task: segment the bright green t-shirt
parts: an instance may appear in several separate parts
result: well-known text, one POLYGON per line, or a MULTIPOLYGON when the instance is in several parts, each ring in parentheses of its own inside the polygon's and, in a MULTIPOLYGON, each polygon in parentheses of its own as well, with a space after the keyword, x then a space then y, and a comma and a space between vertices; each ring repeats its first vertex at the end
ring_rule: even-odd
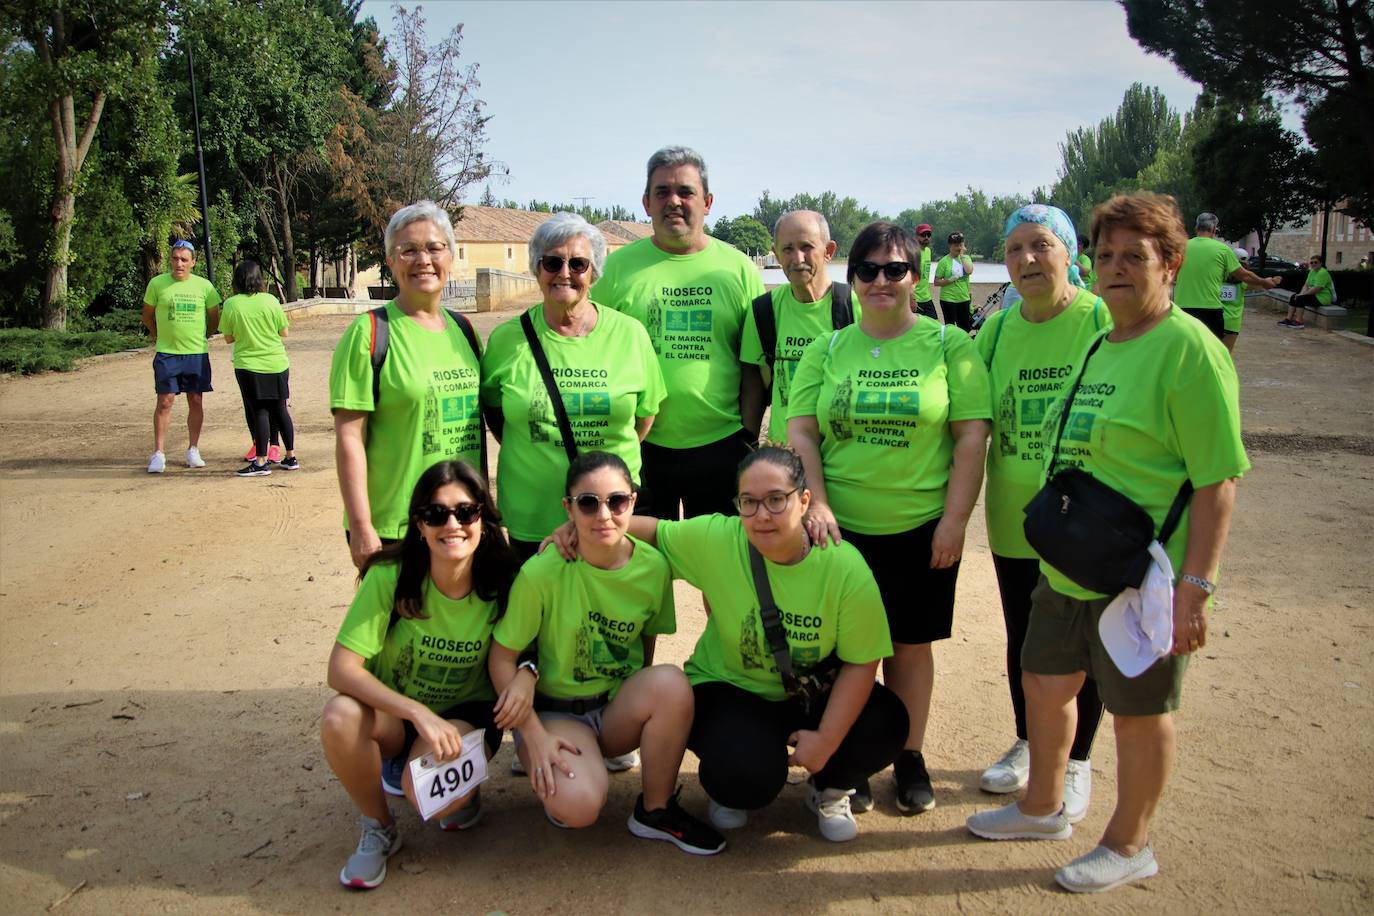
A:
POLYGON ((930 270, 932 255, 930 247, 920 248, 920 274, 914 287, 914 299, 919 303, 925 303, 933 301, 930 284, 930 270))
POLYGON ((1081 279, 1086 289, 1091 290, 1095 287, 1096 277, 1093 267, 1092 259, 1084 253, 1079 253, 1076 263, 1079 269, 1081 279))
POLYGON ((656 247, 652 238, 644 238, 613 252, 607 259, 605 272, 592 289, 592 299, 633 317, 644 325, 660 362, 667 395, 646 441, 666 448, 693 448, 723 439, 740 430, 740 337, 749 304, 764 291, 759 270, 750 259, 731 246, 711 238, 703 251, 687 255, 672 255, 656 247))
MULTIPOLYGON (((1197 490, 1243 474, 1250 466, 1242 444, 1237 374, 1229 354, 1214 334, 1175 305, 1168 317, 1141 337, 1119 343, 1104 341, 1087 364, 1065 428, 1056 467, 1078 466, 1139 504, 1151 516, 1157 532, 1185 479, 1191 479, 1197 490)), ((1083 600, 1106 597, 1082 588, 1042 561, 1040 566, 1053 590, 1083 600)), ((1181 571, 1188 536, 1189 510, 1185 511, 1166 547, 1176 575, 1181 571)), ((1060 410, 1047 411, 1042 434, 1049 445, 1058 428, 1060 410)))
POLYGON ((651 546, 632 538, 634 550, 627 565, 615 570, 603 570, 580 559, 569 563, 551 548, 525 562, 512 588, 506 613, 495 627, 494 638, 504 647, 519 652, 538 639, 539 693, 554 698, 587 697, 609 692, 613 697, 621 683, 644 666, 643 637, 675 632, 675 611, 670 570, 665 557, 651 546))
POLYGON ((1178 272, 1172 300, 1182 308, 1209 309, 1222 308, 1221 293, 1222 284, 1241 266, 1239 260, 1230 246, 1214 238, 1194 237, 1187 242, 1183 263, 1178 272))
POLYGON ((180 281, 175 280, 169 272, 153 277, 146 286, 143 302, 155 308, 156 352, 167 354, 195 354, 208 353, 207 329, 208 311, 219 305, 221 299, 215 287, 205 278, 193 274, 180 281))
POLYGON ((1079 290, 1072 304, 1049 321, 1034 323, 1025 319, 1018 305, 993 314, 975 339, 975 347, 989 371, 993 428, 987 459, 985 506, 989 544, 995 555, 1017 558, 1032 558, 1036 556, 1023 534, 1024 509, 1041 487, 1042 465, 1041 429, 1045 413, 1061 398, 1076 374, 1077 362, 1093 337, 1111 326, 1110 313, 1098 297, 1087 290, 1079 290))
MULTIPOLYGON (((748 554, 748 541, 739 518, 714 514, 681 521, 659 521, 656 533, 658 545, 672 566, 673 575, 702 590, 712 612, 684 669, 691 683, 727 682, 770 701, 787 697, 764 632, 748 554)), ((844 663, 865 664, 890 656, 893 651, 882 601, 874 577, 856 548, 846 542, 823 549, 814 548, 796 565, 779 565, 765 560, 769 583, 785 629, 795 672, 803 673, 836 652, 844 663)))
POLYGON ((264 293, 232 296, 224 302, 219 328, 222 333, 234 338, 232 363, 235 368, 262 374, 281 373, 290 367, 281 333, 289 325, 279 301, 272 294, 264 293))
POLYGON ((1246 283, 1224 283, 1221 288, 1221 297, 1223 312, 1223 330, 1230 333, 1239 333, 1241 329, 1245 299, 1246 283))
POLYGON ((348 326, 334 351, 329 378, 331 410, 368 411, 366 452, 368 461, 367 488, 373 526, 382 539, 404 537, 411 491, 423 472, 441 459, 461 459, 480 469, 479 363, 462 331, 445 315, 446 327, 441 331, 427 330, 401 311, 394 301, 385 305, 389 318, 389 348, 380 376, 379 403, 373 401, 371 354, 371 316, 363 313, 348 326))
POLYGON ((386 686, 439 714, 457 703, 496 699, 487 670, 487 659, 496 612, 495 602, 484 601, 473 592, 458 600, 445 597, 426 576, 422 594, 422 618, 398 618, 391 624, 399 563, 375 564, 367 573, 357 591, 337 635, 336 642, 366 659, 366 668, 386 686))
MULTIPOLYGON (((938 288, 940 292, 940 302, 961 302, 970 301, 970 294, 968 274, 966 273, 960 279, 938 288)), ((953 277, 953 260, 949 254, 940 259, 936 266, 935 277, 939 279, 948 279, 953 277)), ((971 259, 966 255, 962 255, 959 260, 966 271, 971 267, 971 259)))
POLYGON ((889 534, 907 531, 942 515, 953 454, 950 422, 991 418, 988 374, 966 332, 923 316, 903 336, 885 341, 871 338, 856 324, 816 340, 805 352, 792 387, 789 417, 814 416, 819 424, 824 477, 830 506, 841 526, 862 534, 889 534))
MULTIPOLYGON (((641 455, 635 420, 656 415, 665 395, 661 372, 645 330, 638 322, 609 308, 598 308, 597 323, 585 337, 563 337, 547 325, 540 305, 529 310, 567 411, 579 451, 599 450, 614 453, 627 463, 634 481, 640 481, 641 455)), ((505 421, 497 474, 499 508, 511 536, 523 541, 540 541, 567 519, 561 504, 569 462, 552 404, 517 317, 493 330, 482 360, 482 399, 487 405, 501 408, 505 421)))
POLYGON ((1317 287, 1318 291, 1315 295, 1320 305, 1331 305, 1332 299, 1333 280, 1327 268, 1322 267, 1314 271, 1310 269, 1303 286, 1308 287, 1317 287))
MULTIPOLYGON (((820 300, 805 303, 797 301, 790 285, 784 284, 772 290, 772 294, 776 340, 769 427, 766 435, 771 442, 783 443, 787 441, 786 423, 790 388, 803 352, 816 337, 832 330, 832 295, 829 289, 820 300)), ((759 366, 766 365, 759 333, 751 306, 745 321, 741 347, 741 361, 759 366)), ((862 316, 856 293, 851 290, 851 304, 855 322, 862 316)))

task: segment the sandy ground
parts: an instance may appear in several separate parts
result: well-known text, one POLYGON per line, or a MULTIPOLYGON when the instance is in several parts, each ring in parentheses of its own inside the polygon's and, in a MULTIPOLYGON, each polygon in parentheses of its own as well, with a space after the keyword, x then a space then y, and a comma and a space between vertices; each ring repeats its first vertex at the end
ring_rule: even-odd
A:
MULTIPOLYGON (((1366 911, 1374 910, 1374 602, 1369 578, 1374 502, 1374 349, 1316 331, 1282 332, 1268 313, 1251 310, 1237 355, 1253 470, 1243 483, 1210 643, 1191 667, 1179 718, 1179 761, 1154 827, 1161 876, 1100 899, 1073 898, 1055 889, 1051 868, 1093 846, 1113 804, 1115 756, 1107 723, 1094 752, 1095 804, 1070 842, 988 844, 965 833, 964 817, 1000 801, 977 790, 978 773, 1010 743, 1012 724, 1003 668, 1004 636, 980 512, 971 526, 953 639, 938 648, 939 677, 927 752, 940 801, 934 812, 908 819, 895 814, 890 776, 875 778, 876 811, 860 816, 861 838, 844 846, 821 841, 796 786, 731 837, 725 854, 705 860, 629 837, 624 825, 637 790, 637 773, 614 776, 610 804, 598 825, 576 835, 550 827, 524 782, 508 776, 509 739, 495 762, 483 824, 469 834, 444 835, 403 813, 406 845, 383 888, 362 896, 339 888, 335 875, 356 841, 355 815, 322 759, 317 736, 327 655, 354 583, 340 528, 326 389, 328 358, 346 318, 302 319, 289 340, 302 471, 246 481, 231 476, 248 441, 224 343, 212 345, 218 392, 208 396, 204 471, 182 467, 184 405, 177 405, 164 477, 145 474, 153 400, 148 353, 100 358, 71 374, 0 380, 0 800, 0 910, 31 914, 61 900, 61 913, 352 911, 381 904, 400 912, 642 912, 1171 911, 1366 911)), ((679 588, 681 632, 660 648, 660 658, 684 660, 702 623, 699 597, 679 588)), ((686 805, 705 813, 690 754, 683 775, 686 805)), ((509 313, 477 318, 484 334, 509 313)))

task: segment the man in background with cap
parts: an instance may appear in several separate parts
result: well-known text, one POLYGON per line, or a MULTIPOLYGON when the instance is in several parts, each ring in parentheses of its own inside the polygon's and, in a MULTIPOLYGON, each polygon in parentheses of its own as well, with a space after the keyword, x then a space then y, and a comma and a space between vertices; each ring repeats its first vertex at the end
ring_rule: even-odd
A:
POLYGON ((933 229, 930 224, 923 223, 916 227, 916 235, 920 251, 920 267, 917 281, 913 289, 914 311, 932 318, 938 318, 934 305, 930 288, 931 244, 933 229))
POLYGON ((195 262, 195 248, 189 241, 175 240, 171 246, 169 271, 150 279, 144 294, 142 320, 151 337, 155 352, 153 367, 157 400, 154 415, 155 448, 147 469, 149 473, 162 474, 166 466, 164 447, 173 404, 177 394, 186 394, 188 409, 188 446, 185 463, 190 469, 206 466, 197 447, 203 423, 203 393, 212 390, 207 336, 217 329, 221 297, 209 281, 192 273, 195 262))
POLYGON ((1263 278, 1242 266, 1235 252, 1230 246, 1216 238, 1218 218, 1213 212, 1203 212, 1197 216, 1195 235, 1187 244, 1183 262, 1176 279, 1173 301, 1190 315, 1197 318, 1231 349, 1238 334, 1239 321, 1232 322, 1236 330, 1228 333, 1226 329, 1225 304, 1222 299, 1222 285, 1228 282, 1242 283, 1261 289, 1271 289, 1280 282, 1280 277, 1263 278))

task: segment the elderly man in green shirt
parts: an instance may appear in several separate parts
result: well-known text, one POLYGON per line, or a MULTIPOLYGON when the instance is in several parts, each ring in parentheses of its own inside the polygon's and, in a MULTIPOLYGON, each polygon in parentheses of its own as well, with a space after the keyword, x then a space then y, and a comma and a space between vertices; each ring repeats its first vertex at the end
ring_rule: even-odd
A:
POLYGON ((1242 283, 1260 289, 1271 289, 1280 282, 1280 277, 1263 278, 1242 266, 1233 249, 1217 238, 1218 217, 1215 213, 1203 212, 1196 217, 1195 237, 1187 243, 1183 262, 1175 281, 1174 302, 1188 314, 1200 320, 1229 350, 1233 349, 1238 333, 1226 331, 1222 286, 1226 282, 1242 283))

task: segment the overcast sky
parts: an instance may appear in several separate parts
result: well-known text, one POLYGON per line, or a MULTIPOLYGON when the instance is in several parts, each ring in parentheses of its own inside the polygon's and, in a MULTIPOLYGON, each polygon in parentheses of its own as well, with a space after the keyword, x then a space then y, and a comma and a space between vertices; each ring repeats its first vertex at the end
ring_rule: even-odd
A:
MULTIPOLYGON (((490 116, 488 154, 509 164, 510 181, 492 188, 498 198, 563 202, 587 196, 594 207, 619 204, 640 212, 645 162, 654 149, 667 144, 693 145, 707 161, 715 201, 711 218, 749 213, 764 188, 777 197, 832 189, 888 216, 974 185, 992 193, 1029 192, 1056 179, 1060 143, 1068 131, 1112 115, 1132 81, 1158 86, 1175 109, 1190 110, 1200 88, 1163 59, 1147 55, 1130 39, 1121 7, 1097 0, 1070 2, 771 2, 430 2, 423 5, 431 39, 464 22, 464 61, 476 62, 490 116)), ((384 34, 392 32, 391 3, 365 2, 361 15, 375 17, 384 34)))

